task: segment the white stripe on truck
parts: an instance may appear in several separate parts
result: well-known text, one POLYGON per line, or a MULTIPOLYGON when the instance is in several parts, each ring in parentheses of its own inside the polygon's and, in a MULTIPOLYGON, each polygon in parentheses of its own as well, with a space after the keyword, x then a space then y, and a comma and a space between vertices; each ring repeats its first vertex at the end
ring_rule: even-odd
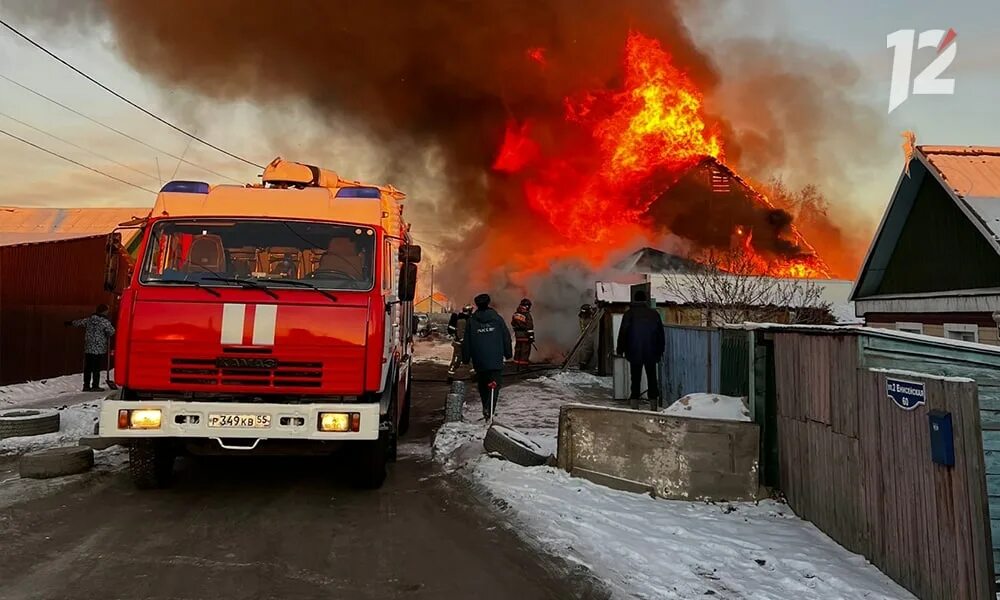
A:
POLYGON ((243 339, 243 334, 246 304, 233 304, 227 303, 223 305, 223 310, 221 330, 221 344, 241 344, 243 339))
POLYGON ((255 312, 252 342, 255 345, 274 345, 277 305, 257 305, 255 312))

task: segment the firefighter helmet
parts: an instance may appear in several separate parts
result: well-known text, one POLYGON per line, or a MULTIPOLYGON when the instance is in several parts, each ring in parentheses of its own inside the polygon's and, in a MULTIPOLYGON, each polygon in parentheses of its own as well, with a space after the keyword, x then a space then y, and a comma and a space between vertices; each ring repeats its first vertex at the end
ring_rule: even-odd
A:
POLYGON ((474 309, 472 305, 465 305, 462 310, 462 312, 466 314, 470 314, 472 313, 474 309))

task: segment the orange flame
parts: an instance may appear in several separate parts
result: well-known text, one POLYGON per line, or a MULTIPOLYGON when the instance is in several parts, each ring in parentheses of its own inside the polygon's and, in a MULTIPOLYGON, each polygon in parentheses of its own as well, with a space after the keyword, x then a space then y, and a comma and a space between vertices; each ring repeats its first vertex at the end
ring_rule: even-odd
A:
POLYGON ((530 136, 531 123, 510 121, 494 164, 496 171, 513 173, 530 170, 533 176, 525 181, 524 188, 529 204, 569 239, 590 242, 612 242, 623 226, 636 224, 659 193, 685 171, 706 156, 722 156, 719 138, 706 124, 701 115, 702 95, 685 73, 674 66, 671 57, 658 42, 633 32, 626 42, 624 62, 624 84, 622 90, 589 92, 565 100, 567 122, 576 125, 587 134, 571 150, 561 149, 559 154, 543 156, 530 136))
MULTIPOLYGON (((533 247, 532 260, 544 256, 543 262, 561 256, 583 257, 596 265, 609 249, 626 245, 643 235, 648 239, 653 233, 644 220, 651 205, 662 193, 707 156, 722 160, 724 153, 716 125, 708 123, 703 113, 703 95, 687 74, 674 65, 671 55, 655 40, 633 31, 627 38, 624 53, 622 87, 613 90, 597 89, 564 98, 564 122, 510 118, 493 164, 494 171, 519 178, 528 206, 542 216, 563 239, 546 241, 545 248, 533 247)), ((745 247, 754 257, 758 272, 777 276, 816 277, 826 272, 823 263, 813 257, 769 262, 754 250, 751 231, 739 228, 745 247)), ((545 48, 532 48, 526 51, 530 59, 547 66, 545 48)), ((769 207, 766 198, 758 200, 769 207)))

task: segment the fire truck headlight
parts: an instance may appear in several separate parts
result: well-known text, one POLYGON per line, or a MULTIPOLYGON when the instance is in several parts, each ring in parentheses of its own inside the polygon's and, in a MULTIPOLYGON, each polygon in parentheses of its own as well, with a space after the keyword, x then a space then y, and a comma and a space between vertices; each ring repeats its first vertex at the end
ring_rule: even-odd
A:
POLYGON ((138 409, 129 411, 129 417, 128 421, 130 429, 159 429, 161 425, 161 409, 138 409))
POLYGON ((318 426, 320 431, 327 432, 345 432, 358 431, 360 422, 360 413, 320 413, 318 426))

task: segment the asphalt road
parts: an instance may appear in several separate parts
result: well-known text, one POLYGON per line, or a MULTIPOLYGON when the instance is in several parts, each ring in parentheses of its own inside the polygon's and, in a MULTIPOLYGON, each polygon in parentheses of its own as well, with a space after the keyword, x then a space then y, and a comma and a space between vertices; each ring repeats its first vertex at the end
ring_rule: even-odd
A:
MULTIPOLYGON (((430 438, 441 420, 445 385, 437 383, 416 383, 412 426, 384 487, 376 491, 357 491, 336 474, 329 460, 239 458, 180 460, 173 488, 143 493, 133 489, 124 470, 96 478, 46 496, 0 509, 0 597, 4 599, 148 599, 152 600, 442 598, 476 599, 602 598, 607 596, 585 573, 576 572, 557 559, 537 555, 516 536, 504 515, 477 497, 458 476, 442 473, 430 459, 430 438)), ((443 376, 443 368, 422 364, 414 374, 423 380, 443 376)))

